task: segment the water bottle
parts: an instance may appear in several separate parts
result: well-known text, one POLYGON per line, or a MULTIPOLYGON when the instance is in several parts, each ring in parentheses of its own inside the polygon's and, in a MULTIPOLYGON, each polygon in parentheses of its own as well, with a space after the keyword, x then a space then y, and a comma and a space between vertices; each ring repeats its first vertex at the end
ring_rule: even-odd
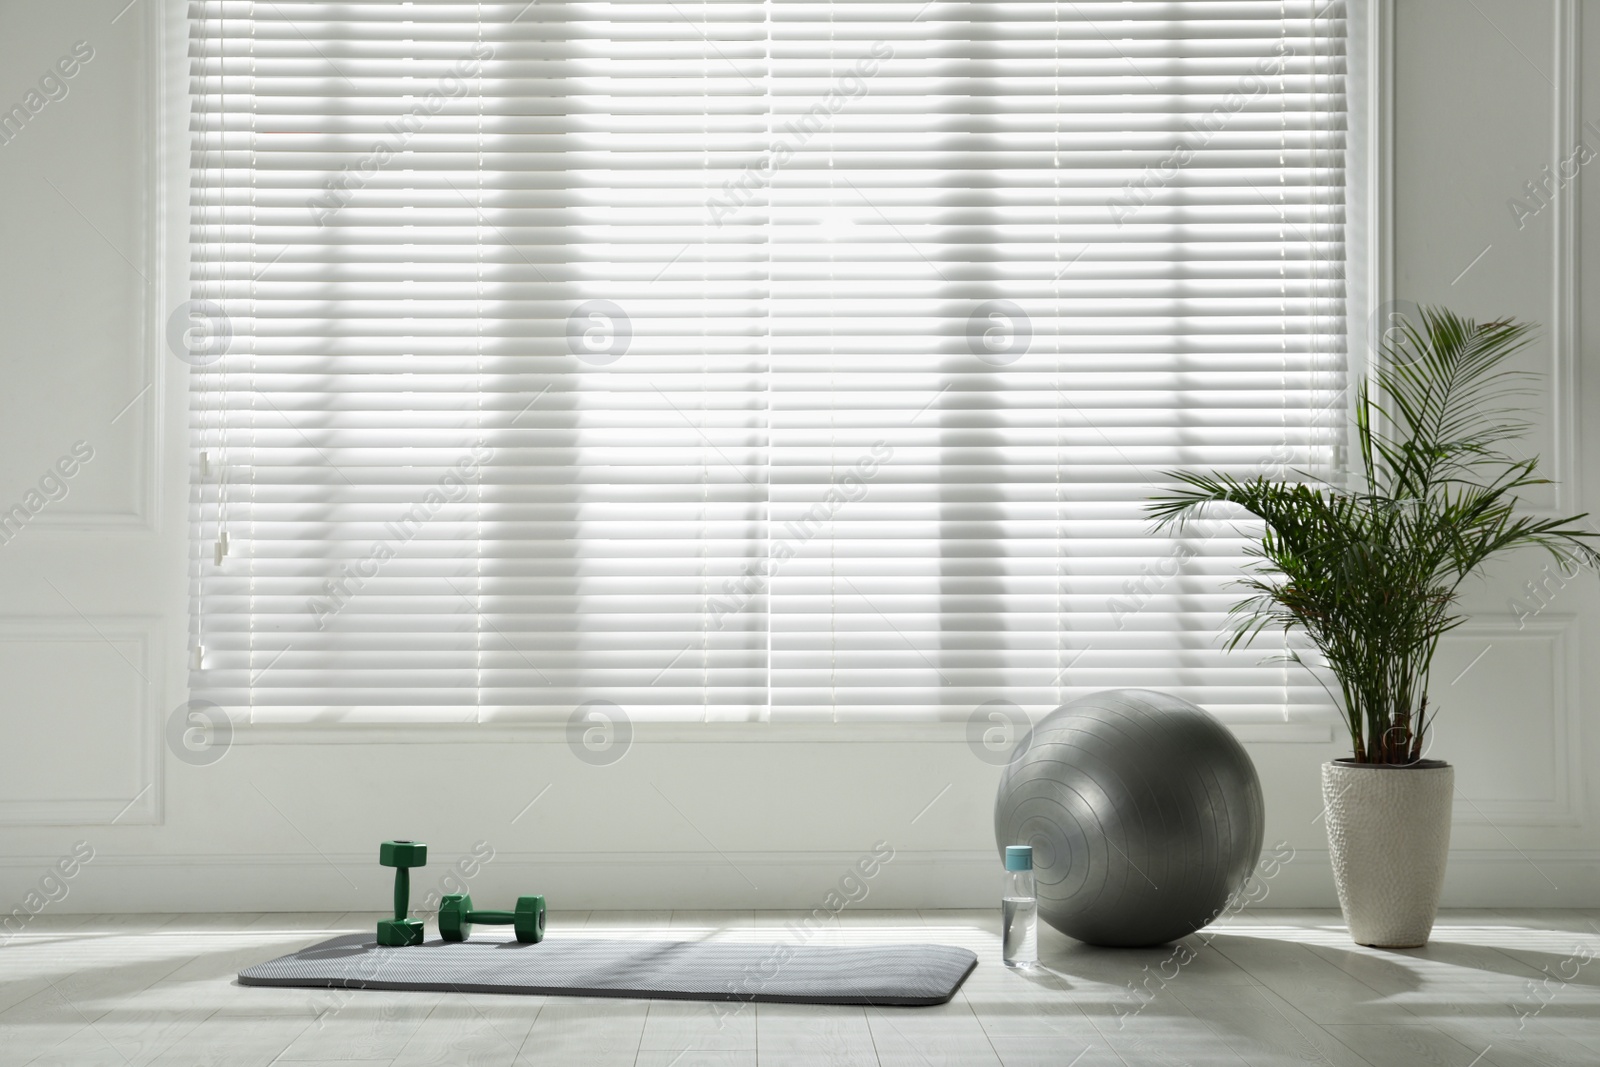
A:
POLYGON ((1009 968, 1029 968, 1037 966, 1037 910, 1031 845, 1012 845, 1005 848, 1005 870, 1002 894, 1003 961, 1009 968))

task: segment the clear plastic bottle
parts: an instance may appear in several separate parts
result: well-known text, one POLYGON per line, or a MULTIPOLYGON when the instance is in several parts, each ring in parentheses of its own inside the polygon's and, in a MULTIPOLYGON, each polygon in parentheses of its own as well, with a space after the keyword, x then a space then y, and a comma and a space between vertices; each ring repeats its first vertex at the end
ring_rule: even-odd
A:
POLYGON ((1003 961, 1007 966, 1015 968, 1031 968, 1037 965, 1037 909, 1031 845, 1010 845, 1005 849, 1005 871, 1002 892, 1002 915, 1003 961))

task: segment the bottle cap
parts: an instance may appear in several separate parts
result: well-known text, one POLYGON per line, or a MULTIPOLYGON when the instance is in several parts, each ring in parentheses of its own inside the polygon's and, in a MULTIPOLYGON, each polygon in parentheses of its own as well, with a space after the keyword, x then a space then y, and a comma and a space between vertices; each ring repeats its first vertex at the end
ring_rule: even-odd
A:
POLYGON ((1005 848, 1005 870, 1010 871, 1029 871, 1033 870, 1032 847, 1028 845, 1012 845, 1005 848))

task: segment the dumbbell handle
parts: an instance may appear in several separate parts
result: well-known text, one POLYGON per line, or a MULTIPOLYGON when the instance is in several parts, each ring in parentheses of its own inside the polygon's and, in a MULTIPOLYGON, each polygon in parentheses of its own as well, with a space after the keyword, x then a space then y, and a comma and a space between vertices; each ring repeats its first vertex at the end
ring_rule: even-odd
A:
POLYGON ((394 909, 396 920, 402 920, 407 917, 409 910, 409 869, 405 867, 395 867, 394 909))
POLYGON ((486 924, 513 924, 517 921, 515 912, 499 910, 468 911, 464 916, 464 921, 469 923, 486 924))

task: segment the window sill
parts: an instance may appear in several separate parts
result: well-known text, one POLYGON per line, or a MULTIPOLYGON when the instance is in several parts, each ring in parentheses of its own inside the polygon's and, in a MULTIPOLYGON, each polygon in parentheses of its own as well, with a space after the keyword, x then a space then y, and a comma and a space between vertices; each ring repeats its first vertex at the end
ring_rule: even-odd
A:
MULTIPOLYGON (((232 743, 246 745, 370 744, 375 745, 565 744, 576 728, 565 723, 544 721, 521 723, 234 723, 232 743)), ((960 722, 869 722, 847 723, 811 722, 636 722, 632 724, 633 744, 757 744, 968 743, 968 725, 960 722)), ((1245 722, 1228 724, 1237 738, 1243 743, 1282 743, 1325 744, 1334 741, 1333 725, 1325 722, 1245 722)))

